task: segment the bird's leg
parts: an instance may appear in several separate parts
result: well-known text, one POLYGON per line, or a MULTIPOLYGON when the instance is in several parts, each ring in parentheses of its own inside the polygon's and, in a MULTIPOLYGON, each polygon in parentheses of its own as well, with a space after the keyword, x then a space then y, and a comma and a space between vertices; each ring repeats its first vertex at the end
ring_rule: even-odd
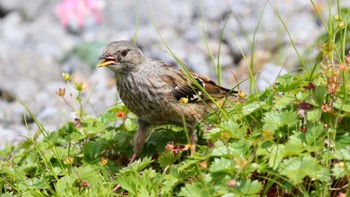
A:
MULTIPOLYGON (((139 126, 136 134, 134 139, 133 146, 134 146, 133 149, 134 153, 129 162, 129 164, 133 163, 136 159, 138 155, 138 154, 142 152, 143 146, 145 142, 146 132, 147 134, 147 129, 149 128, 149 124, 148 123, 144 121, 139 119, 138 122, 139 122, 139 126)), ((113 188, 113 191, 116 191, 120 189, 121 187, 119 184, 113 188)))
POLYGON ((196 145, 198 138, 197 139, 197 134, 194 128, 194 125, 188 125, 187 128, 188 128, 188 132, 190 140, 191 146, 190 145, 191 151, 191 156, 193 156, 195 152, 196 145))
POLYGON ((134 153, 129 163, 133 163, 136 159, 139 153, 140 154, 142 152, 143 146, 145 142, 145 139, 147 131, 149 127, 149 123, 148 123, 144 121, 139 119, 139 126, 136 135, 135 134, 133 149, 134 153))
MULTIPOLYGON (((129 164, 133 163, 136 159, 138 155, 138 154, 142 152, 143 146, 145 142, 146 132, 147 134, 147 129, 149 128, 149 124, 148 123, 144 121, 139 119, 138 122, 139 122, 139 126, 136 134, 134 140, 133 145, 133 149, 134 153, 129 162, 129 164)), ((120 189, 121 187, 119 184, 113 188, 113 191, 116 191, 120 189)))

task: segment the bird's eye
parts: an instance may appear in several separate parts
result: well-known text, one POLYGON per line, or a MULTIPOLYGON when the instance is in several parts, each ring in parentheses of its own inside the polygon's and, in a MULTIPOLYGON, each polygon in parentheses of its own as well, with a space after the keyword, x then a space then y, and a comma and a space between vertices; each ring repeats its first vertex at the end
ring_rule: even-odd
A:
POLYGON ((128 53, 130 51, 126 50, 124 50, 121 52, 121 56, 125 57, 128 53))

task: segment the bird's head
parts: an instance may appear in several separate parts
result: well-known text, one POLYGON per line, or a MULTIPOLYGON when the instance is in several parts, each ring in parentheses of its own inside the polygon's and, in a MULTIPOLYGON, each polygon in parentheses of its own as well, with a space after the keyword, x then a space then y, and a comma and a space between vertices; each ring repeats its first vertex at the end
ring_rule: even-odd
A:
POLYGON ((131 70, 135 68, 144 61, 145 57, 143 55, 141 51, 133 42, 129 41, 113 41, 106 46, 102 54, 98 59, 103 60, 97 67, 107 67, 113 71, 117 73, 119 73, 131 70))

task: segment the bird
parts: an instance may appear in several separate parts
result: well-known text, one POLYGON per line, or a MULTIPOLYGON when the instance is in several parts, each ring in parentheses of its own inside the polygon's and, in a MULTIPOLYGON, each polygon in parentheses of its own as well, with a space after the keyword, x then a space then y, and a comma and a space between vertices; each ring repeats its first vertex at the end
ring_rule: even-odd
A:
POLYGON ((234 101, 238 100, 237 91, 225 88, 218 85, 213 81, 208 78, 195 73, 184 70, 172 65, 169 65, 161 61, 144 56, 141 50, 134 42, 125 40, 113 41, 107 44, 102 53, 98 58, 101 62, 97 66, 97 68, 106 67, 112 71, 115 75, 116 85, 120 98, 127 108, 137 116, 139 125, 133 141, 133 154, 130 160, 130 164, 135 160, 142 151, 147 133, 155 126, 168 124, 184 126, 184 119, 188 130, 191 146, 191 155, 195 150, 195 145, 197 141, 197 136, 194 130, 195 125, 199 123, 204 115, 208 114, 217 108, 216 101, 230 98, 234 101))

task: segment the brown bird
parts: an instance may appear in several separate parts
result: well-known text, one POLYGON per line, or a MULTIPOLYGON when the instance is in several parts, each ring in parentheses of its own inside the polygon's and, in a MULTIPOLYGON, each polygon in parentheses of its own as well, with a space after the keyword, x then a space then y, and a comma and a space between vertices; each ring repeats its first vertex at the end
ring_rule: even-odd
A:
POLYGON ((236 91, 224 88, 217 85, 212 80, 194 73, 189 73, 172 66, 166 64, 158 60, 151 59, 144 56, 139 48, 132 41, 113 41, 107 45, 99 59, 104 60, 96 67, 107 67, 115 73, 116 85, 121 99, 124 103, 133 113, 137 115, 139 124, 138 130, 134 140, 134 153, 130 161, 131 164, 136 158, 138 154, 142 151, 146 135, 151 126, 167 124, 183 125, 183 118, 185 119, 193 149, 191 153, 193 153, 197 137, 193 126, 200 121, 203 115, 207 114, 216 108, 215 100, 225 99, 230 96, 233 100, 237 100, 236 91))

